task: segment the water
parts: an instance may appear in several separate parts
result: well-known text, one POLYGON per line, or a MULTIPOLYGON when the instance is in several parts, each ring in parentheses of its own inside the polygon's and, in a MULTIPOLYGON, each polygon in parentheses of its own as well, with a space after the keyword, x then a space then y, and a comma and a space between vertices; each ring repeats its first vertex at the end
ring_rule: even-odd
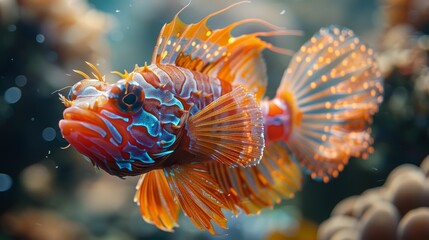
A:
MULTIPOLYGON (((179 227, 172 233, 163 232, 142 220, 139 207, 132 201, 138 177, 129 177, 124 180, 94 169, 91 160, 79 154, 62 136, 58 126, 64 107, 53 92, 64 87, 73 85, 82 78, 71 70, 90 71, 85 61, 95 63, 108 82, 114 82, 119 78, 109 72, 113 70, 133 70, 135 64, 143 65, 146 61, 150 64, 159 29, 175 15, 188 1, 159 1, 115 0, 111 1, 91 0, 91 5, 82 4, 83 8, 67 8, 66 1, 55 1, 56 6, 44 6, 43 18, 41 12, 33 12, 36 16, 32 21, 16 18, 5 19, 0 26, 0 115, 0 130, 2 138, 0 164, 0 223, 0 235, 6 239, 35 237, 38 233, 63 239, 107 238, 134 239, 276 239, 275 236, 289 236, 298 225, 308 227, 309 232, 317 230, 317 225, 328 218, 334 206, 342 199, 382 185, 393 168, 404 163, 419 164, 429 152, 429 126, 427 58, 428 42, 427 22, 409 29, 418 29, 419 33, 406 34, 407 30, 396 29, 385 17, 387 7, 379 5, 381 1, 364 2, 357 0, 348 0, 333 4, 329 0, 313 1, 253 1, 225 12, 207 23, 213 29, 227 25, 236 20, 251 17, 261 18, 281 27, 303 31, 302 36, 278 36, 264 39, 278 46, 297 51, 302 43, 321 27, 331 24, 335 24, 349 27, 378 52, 386 81, 385 101, 373 122, 372 133, 375 152, 368 160, 352 159, 338 177, 327 184, 315 181, 305 175, 303 187, 292 200, 286 200, 260 215, 248 217, 242 211, 236 216, 227 212, 230 230, 220 230, 222 237, 215 237, 200 231, 181 213, 178 218, 179 227), (395 43, 410 41, 402 47, 395 43), (103 12, 92 12, 92 7, 103 12), (380 26, 387 26, 388 30, 383 30, 380 26), (76 19, 69 22, 68 17, 76 19), (32 232, 37 227, 39 232, 32 232)), ((274 96, 284 70, 292 57, 265 51, 269 81, 266 95, 274 96)), ((204 0, 194 0, 180 15, 185 23, 194 22, 230 3, 204 0)), ((232 35, 267 30, 265 26, 246 24, 234 31, 232 35)), ((419 12, 411 9, 410 13, 417 17, 419 12)), ((59 92, 67 96, 68 88, 59 92)))

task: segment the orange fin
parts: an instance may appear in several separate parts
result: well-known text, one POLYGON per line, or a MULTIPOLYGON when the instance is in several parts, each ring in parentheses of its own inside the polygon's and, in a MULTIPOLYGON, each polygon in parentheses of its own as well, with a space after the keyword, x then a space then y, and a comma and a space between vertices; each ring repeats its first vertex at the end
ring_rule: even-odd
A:
POLYGON ((217 183, 210 175, 204 163, 190 163, 189 164, 177 165, 164 169, 166 177, 174 196, 175 201, 179 203, 183 211, 198 228, 202 230, 205 229, 212 234, 216 234, 212 221, 219 226, 225 229, 227 228, 227 220, 222 211, 222 209, 232 210, 226 199, 224 193, 222 193, 217 183))
POLYGON ((172 193, 168 184, 166 176, 164 174, 163 170, 153 170, 141 176, 137 185, 137 191, 133 200, 139 205, 143 219, 147 222, 153 224, 163 231, 173 231, 173 227, 178 227, 177 221, 179 212, 179 205, 174 201, 172 193))
POLYGON ((258 165, 245 168, 230 168, 225 165, 217 163, 208 163, 209 172, 217 181, 223 191, 227 194, 227 198, 230 203, 241 209, 247 214, 254 214, 267 207, 272 207, 275 203, 279 203, 284 198, 292 198, 295 192, 301 189, 302 180, 301 169, 296 163, 289 158, 289 155, 285 148, 279 143, 273 143, 265 149, 264 157, 258 165))
POLYGON ((202 109, 202 110, 188 119, 188 135, 190 139, 189 151, 195 155, 208 157, 229 166, 247 166, 258 163, 262 156, 264 145, 264 130, 262 113, 252 94, 249 94, 243 87, 237 87, 232 91, 222 96, 202 109))
POLYGON ((298 33, 291 31, 281 30, 269 23, 260 19, 246 19, 239 21, 220 29, 209 29, 206 24, 209 19, 237 5, 246 2, 238 2, 214 13, 210 14, 197 23, 188 25, 182 22, 178 16, 179 12, 170 23, 164 25, 159 35, 157 44, 153 52, 152 63, 163 64, 173 64, 177 66, 200 72, 212 77, 218 78, 224 81, 232 83, 233 86, 241 85, 255 94, 257 99, 261 99, 264 94, 267 82, 266 70, 265 63, 261 56, 261 52, 266 48, 276 51, 283 51, 262 40, 258 36, 290 35, 298 33), (258 23, 266 26, 273 31, 263 32, 258 32, 233 38, 230 33, 233 29, 245 23, 258 23))
POLYGON ((331 176, 336 177, 348 162, 350 156, 366 158, 374 149, 370 146, 373 140, 370 136, 371 130, 369 126, 372 120, 372 116, 378 111, 378 106, 382 101, 383 85, 380 71, 372 49, 363 44, 350 29, 333 26, 322 29, 307 42, 293 58, 289 67, 284 75, 276 97, 285 100, 292 109, 292 132, 287 144, 303 165, 310 171, 313 178, 321 179, 325 182, 329 181, 331 176))

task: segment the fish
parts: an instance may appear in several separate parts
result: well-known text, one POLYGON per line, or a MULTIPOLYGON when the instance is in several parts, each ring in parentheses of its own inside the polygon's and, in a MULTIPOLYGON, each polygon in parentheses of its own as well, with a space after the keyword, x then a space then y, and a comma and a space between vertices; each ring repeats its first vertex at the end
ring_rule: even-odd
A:
POLYGON ((292 35, 293 31, 282 29, 262 19, 250 18, 238 21, 219 29, 212 29, 207 26, 208 20, 244 2, 238 2, 208 15, 198 22, 191 24, 183 23, 179 17, 180 11, 160 31, 150 64, 136 65, 133 71, 114 72, 121 79, 109 82, 92 63, 88 63, 92 74, 74 70, 84 78, 72 86, 67 97, 59 95, 65 107, 59 126, 63 137, 78 151, 88 158, 97 167, 116 177, 139 176, 134 199, 144 220, 165 231, 174 231, 181 211, 201 230, 216 234, 217 227, 227 229, 227 218, 223 212, 255 214, 293 196, 301 189, 303 173, 308 173, 313 179, 325 182, 337 177, 351 157, 366 158, 374 151, 370 125, 383 99, 383 81, 373 49, 366 45, 348 28, 333 25, 321 28, 293 55, 274 97, 270 99, 264 96, 267 85, 266 63, 262 54, 264 50, 287 54, 291 51, 277 47, 261 38, 282 35, 292 35), (230 31, 244 24, 261 25, 269 30, 232 36, 230 31))

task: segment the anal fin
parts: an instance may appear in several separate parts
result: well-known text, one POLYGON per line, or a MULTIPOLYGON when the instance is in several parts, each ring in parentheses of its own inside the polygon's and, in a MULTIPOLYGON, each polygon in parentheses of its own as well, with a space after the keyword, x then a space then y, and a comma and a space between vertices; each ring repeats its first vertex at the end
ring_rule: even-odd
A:
POLYGON ((207 106, 188 120, 188 135, 190 139, 189 151, 199 156, 203 155, 224 164, 231 166, 247 166, 258 163, 262 156, 264 145, 264 130, 262 114, 260 108, 253 95, 248 93, 243 87, 237 87, 232 91, 222 96, 207 106))
POLYGON ((163 231, 173 231, 173 227, 178 227, 177 221, 179 212, 179 205, 174 201, 172 192, 165 176, 163 170, 153 170, 141 176, 136 187, 137 191, 133 200, 139 205, 143 219, 147 222, 153 224, 163 231))
POLYGON ((202 230, 205 229, 212 234, 215 234, 215 230, 212 221, 219 226, 226 229, 227 219, 222 213, 222 209, 231 210, 231 206, 227 201, 224 194, 220 189, 218 184, 211 176, 208 171, 207 166, 203 163, 196 163, 177 165, 164 169, 165 174, 172 191, 174 198, 179 204, 183 211, 198 228, 202 230))
POLYGON ((208 168, 210 173, 216 180, 219 184, 221 188, 227 195, 227 200, 237 208, 241 209, 247 214, 255 214, 264 208, 271 207, 285 198, 292 198, 295 192, 301 188, 302 180, 301 170, 298 165, 290 159, 287 150, 279 143, 272 143, 265 150, 263 159, 258 165, 245 168, 238 167, 236 168, 230 168, 225 165, 213 162, 208 164, 208 168))

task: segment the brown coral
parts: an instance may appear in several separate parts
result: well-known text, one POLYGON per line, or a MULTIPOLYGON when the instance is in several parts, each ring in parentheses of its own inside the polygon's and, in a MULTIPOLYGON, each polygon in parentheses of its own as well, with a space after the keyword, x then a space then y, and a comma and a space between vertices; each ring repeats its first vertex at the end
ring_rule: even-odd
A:
POLYGON ((111 17, 90 7, 86 1, 78 0, 19 0, 18 2, 21 9, 23 20, 32 21, 36 20, 40 22, 44 33, 48 42, 52 44, 62 60, 66 61, 70 64, 72 68, 76 67, 76 64, 81 65, 84 60, 96 63, 104 63, 109 55, 109 51, 104 36, 111 27, 113 22, 111 17))
POLYGON ((318 239, 325 240, 337 239, 336 236, 345 232, 349 233, 347 239, 416 239, 429 239, 429 181, 428 177, 429 173, 429 155, 422 163, 420 168, 413 165, 407 164, 401 165, 391 172, 383 187, 368 190, 359 196, 354 196, 346 199, 339 203, 332 213, 331 218, 322 223, 318 232, 318 239))

